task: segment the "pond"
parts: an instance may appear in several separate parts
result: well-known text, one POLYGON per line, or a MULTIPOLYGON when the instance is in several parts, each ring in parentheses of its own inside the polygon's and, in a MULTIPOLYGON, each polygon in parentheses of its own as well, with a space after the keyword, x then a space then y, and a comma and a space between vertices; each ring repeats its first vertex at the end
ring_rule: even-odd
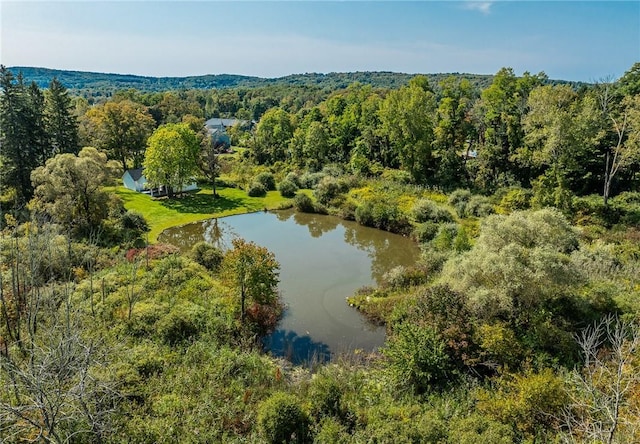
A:
POLYGON ((312 361, 326 361, 337 354, 371 351, 383 345, 385 337, 385 329, 368 322, 358 311, 347 304, 345 299, 361 287, 376 285, 385 273, 397 266, 412 266, 419 256, 419 248, 410 239, 331 216, 284 211, 253 213, 210 220, 168 229, 161 234, 158 241, 173 244, 185 250, 203 240, 228 250, 234 237, 241 237, 265 247, 274 253, 280 265, 280 290, 286 310, 276 330, 265 339, 265 346, 273 355, 285 357, 296 363, 312 361))

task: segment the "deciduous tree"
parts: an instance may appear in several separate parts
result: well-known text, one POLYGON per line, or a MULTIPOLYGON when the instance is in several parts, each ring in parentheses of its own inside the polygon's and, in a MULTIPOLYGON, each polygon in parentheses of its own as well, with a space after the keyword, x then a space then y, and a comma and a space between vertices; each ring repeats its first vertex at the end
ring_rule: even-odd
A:
POLYGON ((70 153, 60 154, 48 160, 45 166, 37 168, 32 174, 32 180, 35 191, 33 199, 30 203, 30 207, 36 214, 45 214, 54 221, 71 229, 85 229, 98 226, 103 219, 107 217, 109 194, 103 189, 113 178, 113 168, 107 162, 107 156, 92 147, 84 147, 77 156, 70 153))
POLYGON ((200 143, 195 132, 186 124, 167 124, 160 127, 151 135, 144 161, 145 176, 151 186, 156 187, 163 185, 167 187, 169 196, 173 196, 174 191, 181 191, 187 183, 191 180, 198 169, 198 158, 200 151, 200 143))
POLYGON ((139 167, 143 161, 147 139, 153 130, 155 122, 145 106, 136 103, 128 100, 110 101, 90 109, 86 115, 89 125, 89 137, 91 144, 105 151, 111 158, 120 162, 124 173, 127 169, 131 159, 134 167, 139 167))
POLYGON ((240 318, 244 323, 246 306, 248 301, 264 305, 272 305, 276 303, 278 298, 277 287, 279 280, 278 275, 279 265, 275 258, 275 255, 265 248, 239 238, 232 240, 233 247, 224 257, 222 274, 239 294, 240 302, 240 318))

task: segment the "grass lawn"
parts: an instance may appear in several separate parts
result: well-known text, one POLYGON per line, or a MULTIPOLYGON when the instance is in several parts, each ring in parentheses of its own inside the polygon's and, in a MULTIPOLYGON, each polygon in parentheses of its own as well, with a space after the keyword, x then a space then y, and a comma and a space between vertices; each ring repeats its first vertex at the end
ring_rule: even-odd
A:
POLYGON ((234 188, 217 188, 218 198, 214 198, 210 188, 203 189, 185 194, 183 197, 170 199, 164 198, 152 198, 148 195, 128 190, 122 186, 114 187, 115 193, 123 200, 126 208, 141 213, 147 221, 150 227, 149 240, 154 243, 162 231, 168 228, 214 217, 220 217, 277 208, 289 199, 283 198, 278 191, 269 191, 266 197, 248 197, 245 191, 234 188))

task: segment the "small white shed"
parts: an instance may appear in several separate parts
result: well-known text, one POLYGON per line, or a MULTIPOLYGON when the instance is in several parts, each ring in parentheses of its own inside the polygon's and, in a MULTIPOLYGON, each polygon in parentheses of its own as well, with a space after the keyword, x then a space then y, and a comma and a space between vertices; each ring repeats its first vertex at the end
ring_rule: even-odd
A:
POLYGON ((124 186, 129 189, 135 191, 140 192, 144 191, 147 187, 147 181, 143 174, 143 168, 138 168, 136 169, 130 169, 125 172, 122 178, 124 186))

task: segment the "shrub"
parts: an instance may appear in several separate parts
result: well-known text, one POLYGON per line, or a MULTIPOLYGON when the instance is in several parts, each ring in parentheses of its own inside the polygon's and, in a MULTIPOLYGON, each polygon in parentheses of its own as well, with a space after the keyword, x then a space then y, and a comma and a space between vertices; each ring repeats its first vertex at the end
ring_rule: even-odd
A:
POLYGON ((330 176, 335 177, 339 177, 344 174, 344 170, 343 169, 340 165, 336 164, 331 164, 323 167, 322 172, 323 173, 330 176))
POLYGON ((315 437, 314 443, 320 443, 345 444, 353 441, 352 437, 348 434, 347 428, 334 418, 330 417, 325 417, 319 425, 319 429, 315 437))
POLYGON ((263 172, 254 177, 254 182, 260 183, 267 191, 271 191, 276 189, 276 184, 275 179, 272 173, 268 172, 263 172))
POLYGON ((454 223, 450 223, 446 224, 441 224, 436 235, 432 241, 432 245, 436 250, 441 251, 445 251, 450 250, 454 248, 454 242, 458 234, 458 225, 454 223))
POLYGON ((191 248, 191 258, 198 263, 211 271, 217 271, 221 265, 224 255, 222 251, 214 246, 204 242, 198 242, 191 248))
POLYGON ((310 385, 308 397, 310 402, 311 414, 318 420, 328 416, 340 418, 343 412, 342 405, 342 389, 339 384, 332 375, 326 374, 326 372, 322 372, 315 375, 312 380, 310 385))
POLYGON ((290 172, 286 175, 285 180, 287 180, 292 182, 299 188, 301 185, 300 178, 298 174, 295 172, 290 172))
POLYGON ((465 215, 468 217, 472 216, 475 217, 485 217, 489 215, 494 213, 493 207, 487 197, 478 195, 475 195, 470 198, 465 208, 465 215))
POLYGON ((376 228, 399 234, 407 234, 411 232, 411 226, 409 220, 401 210, 397 206, 387 202, 378 201, 376 202, 366 202, 356 208, 355 213, 355 220, 362 225, 376 228))
POLYGON ((195 304, 186 302, 177 305, 165 316, 158 321, 156 325, 157 333, 163 341, 169 345, 177 345, 183 342, 192 340, 198 337, 204 326, 205 320, 205 312, 203 308, 195 304))
POLYGON ((298 187, 293 181, 285 179, 278 185, 278 189, 281 195, 284 197, 290 198, 295 196, 296 192, 298 189, 298 187))
POLYGON ((147 222, 142 214, 135 211, 127 211, 122 214, 120 218, 120 222, 123 228, 129 230, 134 230, 140 233, 144 232, 149 231, 149 227, 147 222))
POLYGON ((314 213, 315 211, 312 199, 304 193, 297 193, 294 198, 294 206, 297 211, 301 212, 310 213, 314 213))
POLYGON ((322 204, 326 205, 339 194, 343 191, 341 185, 337 179, 331 176, 327 176, 322 179, 317 185, 314 191, 314 194, 317 200, 322 204))
POLYGON ((282 392, 276 392, 259 405, 257 421, 259 430, 268 443, 279 444, 293 442, 300 443, 307 442, 308 438, 308 418, 306 414, 300 406, 296 397, 290 394, 282 392))
POLYGON ((389 360, 388 369, 393 380, 400 385, 408 385, 419 393, 423 393, 433 386, 440 386, 448 381, 450 370, 450 359, 446 352, 446 344, 434 328, 426 326, 420 326, 413 323, 402 323, 395 326, 393 333, 387 342, 387 346, 383 349, 383 353, 389 360))
POLYGON ((510 189, 500 198, 499 206, 503 211, 508 212, 519 210, 524 210, 530 208, 530 204, 533 194, 531 190, 520 188, 519 187, 510 189))
POLYGON ((390 169, 385 169, 382 173, 382 178, 386 180, 403 184, 407 184, 412 183, 412 177, 410 173, 406 171, 402 170, 390 169))
POLYGON ((428 242, 434 238, 439 228, 439 224, 432 222, 425 222, 415 226, 412 234, 414 239, 420 243, 424 243, 428 242))
POLYGON ((300 188, 311 189, 315 188, 318 183, 327 175, 323 173, 309 173, 307 172, 300 177, 300 188))
POLYGON ((470 191, 466 189, 458 189, 451 193, 449 197, 448 202, 456 211, 459 217, 465 217, 466 212, 465 212, 467 204, 471 198, 472 195, 470 191))
POLYGON ((508 444, 516 442, 515 436, 510 427, 495 420, 487 416, 477 413, 472 413, 470 416, 463 418, 453 420, 450 424, 449 431, 449 442, 454 442, 460 444, 475 444, 479 443, 508 444))
POLYGON ((428 281, 428 274, 424 268, 420 267, 410 267, 398 266, 393 268, 383 275, 383 285, 396 289, 405 289, 411 286, 419 285, 428 281))
POLYGON ((443 222, 451 222, 453 219, 450 212, 428 199, 419 199, 413 206, 411 211, 412 215, 416 222, 421 223, 429 221, 438 223, 443 222))
POLYGON ((247 193, 250 197, 263 197, 267 194, 267 190, 262 184, 258 182, 255 182, 250 185, 248 190, 247 193))

